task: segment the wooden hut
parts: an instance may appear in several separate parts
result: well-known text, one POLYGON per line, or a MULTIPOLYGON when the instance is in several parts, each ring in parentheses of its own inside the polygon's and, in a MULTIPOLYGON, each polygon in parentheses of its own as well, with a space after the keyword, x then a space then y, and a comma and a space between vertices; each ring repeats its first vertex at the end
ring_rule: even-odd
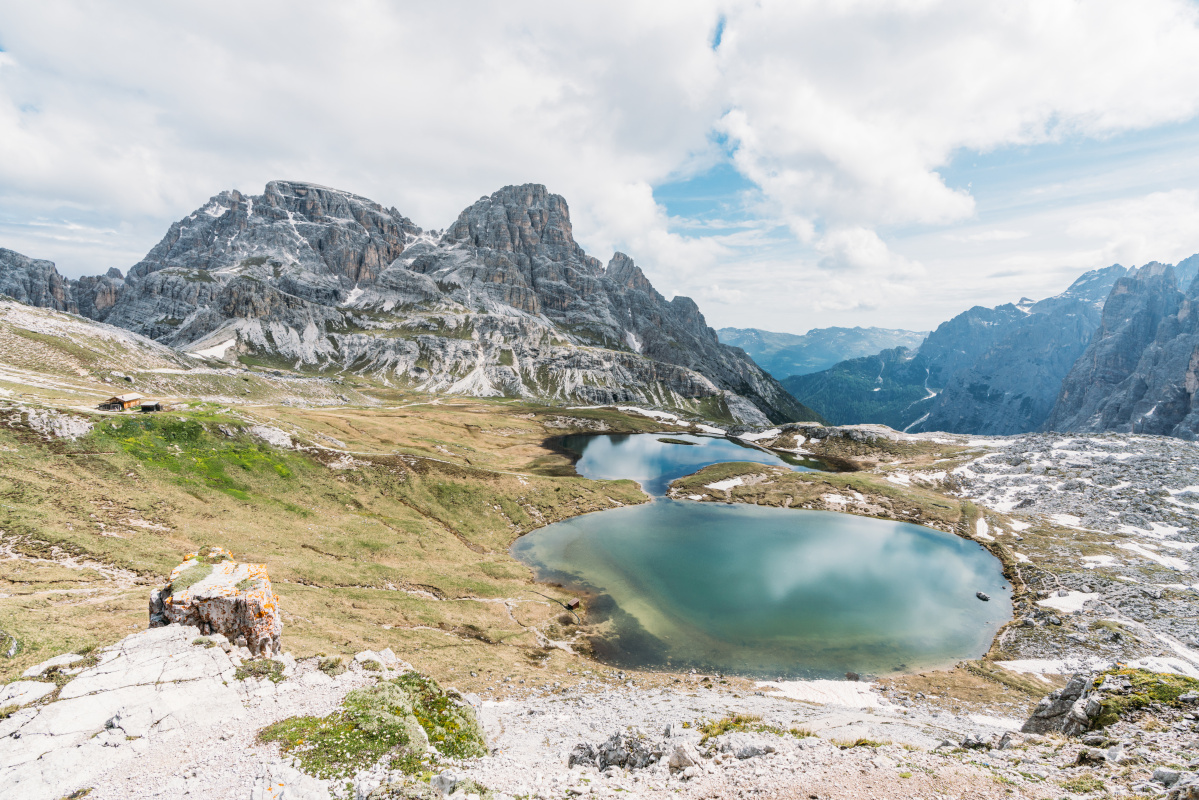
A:
POLYGON ((140 408, 141 412, 146 413, 162 411, 162 406, 160 401, 147 399, 141 401, 140 408))
POLYGON ((139 405, 143 399, 141 395, 136 393, 128 393, 111 397, 99 405, 100 409, 111 411, 123 411, 133 407, 139 405))

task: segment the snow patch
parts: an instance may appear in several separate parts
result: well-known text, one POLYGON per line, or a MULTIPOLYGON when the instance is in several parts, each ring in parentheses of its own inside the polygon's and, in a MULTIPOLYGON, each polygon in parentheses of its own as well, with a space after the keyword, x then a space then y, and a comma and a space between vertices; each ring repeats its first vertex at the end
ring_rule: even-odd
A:
POLYGON ((1099 593, 1087 593, 1076 591, 1068 591, 1065 596, 1055 596, 1038 601, 1038 605, 1054 609, 1066 613, 1070 613, 1081 610, 1086 602, 1098 598, 1099 593))
POLYGON ((738 476, 721 481, 718 481, 711 484, 707 484, 705 488, 721 491, 727 491, 736 486, 742 485, 743 481, 741 477, 738 476))
POLYGON ((989 528, 988 524, 984 518, 979 518, 976 523, 976 531, 975 538, 985 541, 995 541, 995 538, 989 534, 989 528))
POLYGON ((360 299, 365 292, 359 286, 355 285, 355 286, 340 305, 345 306, 352 306, 359 299, 360 299))
POLYGON ((1137 543, 1119 543, 1115 546, 1137 554, 1147 559, 1176 570, 1183 571, 1189 571, 1189 566, 1186 562, 1179 558, 1171 556, 1167 556, 1157 553, 1145 546, 1137 543))
POLYGON ((228 350, 236 344, 236 338, 224 342, 204 349, 187 352, 188 355, 199 358, 205 358, 224 359, 228 350))
POLYGON ((755 686, 768 692, 777 693, 789 699, 810 703, 834 705, 853 708, 877 708, 887 703, 875 690, 875 684, 862 682, 833 680, 812 680, 810 681, 768 681, 758 682, 755 686))
POLYGON ((1021 659, 1006 661, 995 661, 996 665, 1013 672, 1037 675, 1069 675, 1076 672, 1106 668, 1111 662, 1101 658, 1093 657, 1083 658, 1051 659, 1021 659))
POLYGON ((642 344, 631 331, 626 331, 625 338, 627 344, 633 351, 639 354, 642 352, 642 344))
POLYGON ((752 442, 775 438, 782 435, 782 430, 775 428, 756 433, 751 433, 741 434, 736 437, 745 441, 752 442))

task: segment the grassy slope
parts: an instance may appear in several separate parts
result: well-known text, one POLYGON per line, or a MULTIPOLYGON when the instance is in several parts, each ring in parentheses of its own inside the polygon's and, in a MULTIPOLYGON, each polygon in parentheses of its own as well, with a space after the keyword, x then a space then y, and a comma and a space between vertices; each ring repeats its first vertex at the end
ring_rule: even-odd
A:
MULTIPOLYGON (((12 678, 28 665, 65 650, 105 644, 145 625, 147 594, 189 550, 222 544, 244 560, 267 563, 284 612, 286 645, 298 655, 388 647, 437 677, 451 678, 472 666, 516 675, 537 670, 550 654, 527 625, 552 626, 562 610, 531 590, 531 571, 508 555, 507 547, 520 533, 569 515, 645 500, 632 481, 590 481, 574 476, 568 459, 544 443, 549 436, 597 427, 625 430, 652 429, 650 421, 601 410, 564 413, 511 403, 461 401, 383 409, 321 410, 261 407, 228 414, 201 409, 151 416, 100 417, 96 431, 74 442, 46 439, 28 428, 21 410, 0 410, 0 499, 4 512, 2 546, 24 557, 0 562, 0 627, 20 639, 23 649, 13 660, 0 659, 0 680, 12 678), (281 425, 311 444, 335 437, 356 454, 351 462, 338 452, 278 450, 245 433, 254 420, 281 425)), ((566 596, 539 586, 541 594, 566 596)))

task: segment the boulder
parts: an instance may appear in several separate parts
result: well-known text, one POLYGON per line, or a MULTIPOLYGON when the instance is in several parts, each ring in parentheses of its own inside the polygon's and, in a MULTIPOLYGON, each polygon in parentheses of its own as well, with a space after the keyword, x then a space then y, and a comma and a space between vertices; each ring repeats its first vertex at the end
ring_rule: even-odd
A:
POLYGON ((681 772, 691 767, 698 766, 700 757, 695 748, 688 744, 684 743, 675 746, 668 756, 667 762, 670 772, 681 772))
POLYGON ((1181 774, 1178 770, 1166 767, 1159 767, 1154 770, 1151 778, 1152 782, 1158 783, 1168 788, 1179 782, 1181 774))
POLYGON ((274 593, 264 565, 239 563, 224 548, 214 547, 207 551, 190 554, 171 572, 169 584, 150 593, 150 628, 175 623, 197 627, 202 634, 221 634, 238 646, 243 646, 256 656, 270 656, 279 652, 282 626, 277 597, 274 593))
POLYGON ((1088 674, 1079 673, 1072 676, 1066 686, 1049 694, 1040 701, 1030 717, 1020 729, 1025 733, 1040 733, 1058 732, 1070 736, 1076 736, 1088 729, 1092 721, 1101 712, 1101 698, 1094 690, 1094 677, 1088 674))
POLYGON ((775 752, 775 748, 758 737, 740 732, 732 732, 719 737, 719 743, 718 748, 721 752, 730 754, 741 760, 752 758, 775 752))
POLYGON ((637 769, 646 767, 660 759, 663 753, 661 745, 653 745, 639 736, 616 732, 601 744, 595 745, 580 742, 571 752, 568 758, 568 768, 578 765, 595 766, 601 771, 611 766, 623 767, 629 769, 637 769))

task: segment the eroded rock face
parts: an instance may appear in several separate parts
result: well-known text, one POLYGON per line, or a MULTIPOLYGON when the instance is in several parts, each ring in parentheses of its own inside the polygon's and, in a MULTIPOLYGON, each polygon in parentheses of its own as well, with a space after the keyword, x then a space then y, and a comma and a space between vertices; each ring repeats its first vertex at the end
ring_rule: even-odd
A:
POLYGON ((1021 728, 1021 732, 1039 734, 1056 732, 1075 737, 1088 729, 1091 720, 1100 715, 1101 703, 1099 693, 1095 691, 1094 676, 1081 673, 1072 676, 1066 686, 1049 694, 1040 701, 1033 713, 1021 728))
POLYGON ((69 282, 58 274, 53 262, 30 258, 14 251, 0 248, 0 292, 26 304, 62 311, 77 313, 79 309, 74 299, 69 282))
POLYGON ((282 626, 277 597, 273 591, 264 565, 237 563, 225 549, 215 547, 205 552, 191 554, 171 572, 169 585, 150 594, 150 626, 154 627, 176 623, 197 627, 202 634, 219 633, 238 646, 244 646, 257 656, 269 656, 279 652, 282 626))
POLYGON ((1103 310, 1102 325, 1067 377, 1045 429, 1057 431, 1111 431, 1175 436, 1193 440, 1199 435, 1199 282, 1190 280, 1194 258, 1175 267, 1150 262, 1116 284, 1103 310))

